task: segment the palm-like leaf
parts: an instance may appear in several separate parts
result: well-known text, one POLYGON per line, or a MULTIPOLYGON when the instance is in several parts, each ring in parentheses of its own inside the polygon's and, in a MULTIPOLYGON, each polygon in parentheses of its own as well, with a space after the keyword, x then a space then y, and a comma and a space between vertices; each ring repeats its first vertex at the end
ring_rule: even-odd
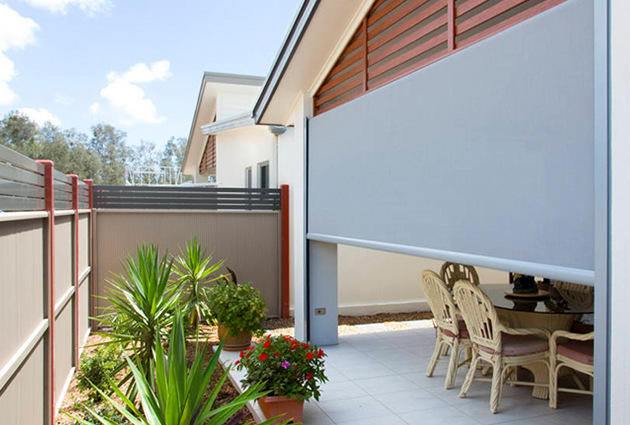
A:
POLYGON ((185 252, 180 249, 180 254, 176 259, 173 271, 179 276, 177 283, 182 285, 186 296, 185 307, 186 315, 188 324, 194 328, 209 312, 206 304, 204 295, 201 291, 201 285, 220 279, 222 276, 212 277, 224 264, 224 260, 211 264, 212 255, 207 255, 206 250, 199 245, 196 237, 191 241, 187 242, 185 252))
MULTIPOLYGON (((174 313, 182 296, 180 288, 169 284, 169 280, 172 270, 172 263, 166 256, 160 257, 157 247, 150 245, 141 245, 137 251, 137 260, 129 255, 123 265, 124 273, 108 280, 112 287, 106 297, 110 304, 105 314, 97 318, 104 326, 111 327, 108 344, 121 344, 128 350, 133 351, 133 357, 137 359, 143 370, 148 371, 156 344, 166 340, 166 330, 172 326, 174 313)), ((123 362, 121 368, 127 365, 123 362)))
MULTIPOLYGON (((196 350, 196 355, 190 368, 187 367, 185 338, 181 315, 177 314, 171 331, 169 343, 169 353, 165 355, 162 345, 157 342, 154 352, 151 377, 147 377, 142 368, 126 355, 126 360, 136 382, 142 410, 135 406, 117 385, 113 385, 115 393, 122 399, 124 405, 117 403, 97 388, 104 398, 109 403, 134 425, 223 425, 243 407, 246 403, 266 394, 262 389, 262 385, 253 385, 229 403, 219 407, 213 407, 220 389, 228 377, 229 367, 221 376, 208 398, 203 400, 218 362, 221 345, 217 350, 208 364, 204 367, 205 346, 202 350, 196 350)), ((112 423, 98 416, 95 412, 91 412, 103 425, 112 425, 112 423)), ((74 417, 65 413, 85 425, 95 425, 74 417)), ((271 424, 276 418, 262 422, 266 425, 271 424)))

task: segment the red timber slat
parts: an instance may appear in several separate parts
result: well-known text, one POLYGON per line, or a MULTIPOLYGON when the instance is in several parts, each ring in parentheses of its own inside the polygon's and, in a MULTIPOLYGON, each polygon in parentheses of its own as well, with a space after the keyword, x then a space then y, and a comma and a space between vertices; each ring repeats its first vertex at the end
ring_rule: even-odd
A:
POLYGON ((446 14, 435 19, 428 24, 420 28, 414 32, 406 36, 401 38, 394 43, 369 56, 368 61, 368 66, 371 66, 403 49, 409 45, 421 39, 441 27, 447 24, 448 18, 446 14))
POLYGON ((403 4, 387 17, 377 22, 368 18, 369 32, 369 36, 372 37, 377 35, 385 31, 394 24, 400 21, 431 0, 406 0, 403 4))
POLYGON ((370 79, 375 78, 384 73, 434 48, 443 43, 447 42, 447 33, 439 34, 410 50, 404 53, 399 55, 395 58, 387 61, 382 61, 382 64, 376 66, 371 70, 368 73, 370 79))
POLYGON ((456 25, 456 35, 459 35, 484 23, 530 0, 504 0, 475 15, 468 19, 463 20, 460 24, 456 25))
MULTIPOLYGON (((415 14, 406 21, 388 32, 385 32, 383 36, 369 44, 368 52, 372 52, 391 41, 418 24, 429 18, 446 6, 438 1, 420 13, 415 14)), ((417 32, 415 32, 407 36, 402 40, 408 39, 412 42, 419 38, 414 35, 421 31, 425 35, 441 26, 447 24, 447 19, 440 17, 424 26, 417 32), (432 28, 431 30, 425 31, 426 28, 432 28)))
POLYGON ((463 40, 458 42, 457 47, 459 48, 463 48, 467 47, 493 35, 505 30, 558 5, 567 1, 568 0, 547 0, 506 19, 472 36, 468 37, 463 40))
POLYGON ((370 26, 401 5, 408 0, 391 0, 386 6, 379 9, 377 9, 378 6, 373 8, 368 14, 368 26, 370 26))
POLYGON ((319 114, 339 106, 454 53, 545 11, 568 0, 466 0, 376 0, 314 96, 315 114, 319 114))

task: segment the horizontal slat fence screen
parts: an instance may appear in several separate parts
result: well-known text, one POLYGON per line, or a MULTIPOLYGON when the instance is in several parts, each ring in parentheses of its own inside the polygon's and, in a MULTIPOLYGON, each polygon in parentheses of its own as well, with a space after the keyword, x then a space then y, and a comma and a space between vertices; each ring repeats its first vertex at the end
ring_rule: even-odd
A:
POLYGON ((0 422, 10 424, 42 424, 51 425, 55 422, 56 408, 63 400, 67 386, 78 362, 79 349, 89 334, 89 303, 92 281, 92 243, 91 182, 79 182, 77 176, 67 176, 55 170, 51 161, 37 162, 0 145, 0 270, 2 274, 0 285, 3 295, 0 299, 0 321, 6 325, 0 335, 0 422), (63 214, 55 215, 57 210, 65 210, 63 214))
POLYGON ((161 186, 94 186, 94 207, 98 209, 154 209, 205 210, 280 210, 280 189, 213 188, 205 187, 161 186))
POLYGON ((314 96, 315 115, 325 112, 441 59, 562 3, 567 0, 376 0, 314 96))
POLYGON ((4 146, 0 145, 0 211, 8 212, 13 211, 36 211, 45 209, 44 190, 44 167, 40 164, 4 146))

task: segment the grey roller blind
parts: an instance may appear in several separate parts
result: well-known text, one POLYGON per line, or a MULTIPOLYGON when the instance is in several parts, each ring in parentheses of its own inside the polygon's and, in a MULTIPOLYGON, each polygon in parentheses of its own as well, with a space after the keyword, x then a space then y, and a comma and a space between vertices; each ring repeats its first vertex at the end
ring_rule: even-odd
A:
POLYGON ((587 0, 573 0, 404 78, 312 119, 309 125, 309 236, 313 239, 341 241, 385 249, 459 259, 468 258, 481 265, 585 282, 592 280, 594 267, 593 70, 593 30, 592 3, 587 0))

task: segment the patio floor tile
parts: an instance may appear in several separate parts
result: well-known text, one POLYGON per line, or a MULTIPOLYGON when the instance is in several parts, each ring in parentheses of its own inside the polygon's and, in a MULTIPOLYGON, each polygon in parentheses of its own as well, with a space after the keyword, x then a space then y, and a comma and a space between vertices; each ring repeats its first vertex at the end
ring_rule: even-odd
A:
POLYGON ((452 407, 448 406, 423 410, 418 410, 406 413, 403 413, 399 415, 408 425, 425 425, 429 424, 434 425, 477 425, 480 423, 456 409, 452 407))
POLYGON ((344 422, 390 415, 392 412, 380 403, 372 396, 365 396, 356 398, 331 401, 322 401, 318 403, 324 412, 337 424, 344 422))
POLYGON ((397 375, 392 375, 388 376, 374 378, 354 380, 353 382, 355 383, 366 392, 371 395, 379 395, 393 393, 397 393, 401 391, 413 391, 420 388, 419 386, 397 375))

